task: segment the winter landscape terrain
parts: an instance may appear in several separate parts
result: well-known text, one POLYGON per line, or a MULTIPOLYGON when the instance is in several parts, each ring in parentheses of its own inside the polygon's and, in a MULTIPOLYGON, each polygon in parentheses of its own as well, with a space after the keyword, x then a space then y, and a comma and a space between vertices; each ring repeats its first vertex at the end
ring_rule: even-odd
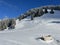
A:
POLYGON ((35 19, 31 21, 29 18, 26 18, 20 21, 17 19, 16 22, 16 27, 15 25, 16 28, 11 30, 5 29, 4 31, 0 31, 0 45, 60 45, 60 23, 57 22, 60 22, 60 19, 56 16, 59 16, 60 15, 60 11, 53 11, 56 13, 52 14, 48 13, 43 15, 44 16, 33 18, 35 19), (46 44, 46 42, 39 39, 37 41, 37 38, 42 36, 43 35, 51 35, 52 36, 54 40, 52 42, 48 43, 48 41, 46 44), (56 19, 56 17, 57 17, 57 18, 56 19))

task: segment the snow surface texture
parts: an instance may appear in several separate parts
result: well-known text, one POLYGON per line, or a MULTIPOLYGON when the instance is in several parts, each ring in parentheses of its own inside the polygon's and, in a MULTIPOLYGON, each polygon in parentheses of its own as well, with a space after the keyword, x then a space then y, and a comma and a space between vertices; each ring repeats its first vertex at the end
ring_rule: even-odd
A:
POLYGON ((0 31, 0 45, 60 45, 60 28, 59 27, 60 27, 60 24, 59 23, 51 23, 52 21, 60 21, 60 20, 55 18, 55 16, 57 16, 57 13, 58 11, 55 11, 56 13, 52 14, 49 13, 48 14, 45 14, 43 16, 40 17, 34 18, 34 20, 30 21, 30 19, 27 19, 26 18, 20 21, 19 20, 16 20, 16 26, 15 26, 16 28, 12 30, 7 30, 7 29, 5 31, 0 31), (53 37, 54 40, 51 43, 46 43, 40 40, 40 39, 38 40, 36 38, 41 37, 42 35, 51 35, 53 37), (53 16, 52 15, 53 15, 53 16), (52 17, 51 17, 52 16, 52 17))

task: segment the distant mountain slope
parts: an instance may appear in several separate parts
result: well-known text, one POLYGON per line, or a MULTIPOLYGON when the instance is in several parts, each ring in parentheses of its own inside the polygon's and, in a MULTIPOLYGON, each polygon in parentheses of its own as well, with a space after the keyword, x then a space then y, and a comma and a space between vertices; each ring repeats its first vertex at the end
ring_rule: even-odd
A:
MULTIPOLYGON (((48 18, 52 19, 50 18, 60 18, 59 12, 60 10, 60 5, 54 5, 56 6, 50 5, 48 6, 44 6, 36 8, 31 9, 27 11, 23 14, 22 14, 16 18, 3 20, 0 21, 0 30, 9 29, 15 29, 17 24, 16 25, 16 20, 19 20, 20 21, 28 17, 28 19, 29 17, 31 21, 34 20, 35 17, 46 18, 44 19, 48 18), (56 11, 55 12, 55 10, 56 10, 56 11), (58 10, 58 11, 57 12, 57 10, 58 10), (46 16, 45 17, 45 15, 46 15, 46 16)), ((33 25, 32 23, 31 25, 33 25)), ((37 22, 37 21, 36 20, 36 22, 37 22)))

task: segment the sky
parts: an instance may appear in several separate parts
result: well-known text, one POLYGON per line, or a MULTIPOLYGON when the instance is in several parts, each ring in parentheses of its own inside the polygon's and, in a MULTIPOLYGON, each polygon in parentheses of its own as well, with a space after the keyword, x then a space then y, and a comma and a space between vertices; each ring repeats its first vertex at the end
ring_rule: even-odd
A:
POLYGON ((14 18, 18 16, 23 13, 24 13, 28 10, 32 8, 34 8, 47 5, 59 5, 60 4, 60 0, 0 0, 0 19, 7 17, 10 18, 14 18))

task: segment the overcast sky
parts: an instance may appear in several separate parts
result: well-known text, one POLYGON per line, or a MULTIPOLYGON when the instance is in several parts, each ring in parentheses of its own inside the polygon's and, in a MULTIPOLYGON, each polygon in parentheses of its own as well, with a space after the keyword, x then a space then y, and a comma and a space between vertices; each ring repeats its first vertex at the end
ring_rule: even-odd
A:
POLYGON ((60 4, 60 0, 0 0, 0 19, 6 17, 6 16, 10 18, 16 17, 23 13, 32 8, 34 8, 46 5, 59 5, 60 4))

